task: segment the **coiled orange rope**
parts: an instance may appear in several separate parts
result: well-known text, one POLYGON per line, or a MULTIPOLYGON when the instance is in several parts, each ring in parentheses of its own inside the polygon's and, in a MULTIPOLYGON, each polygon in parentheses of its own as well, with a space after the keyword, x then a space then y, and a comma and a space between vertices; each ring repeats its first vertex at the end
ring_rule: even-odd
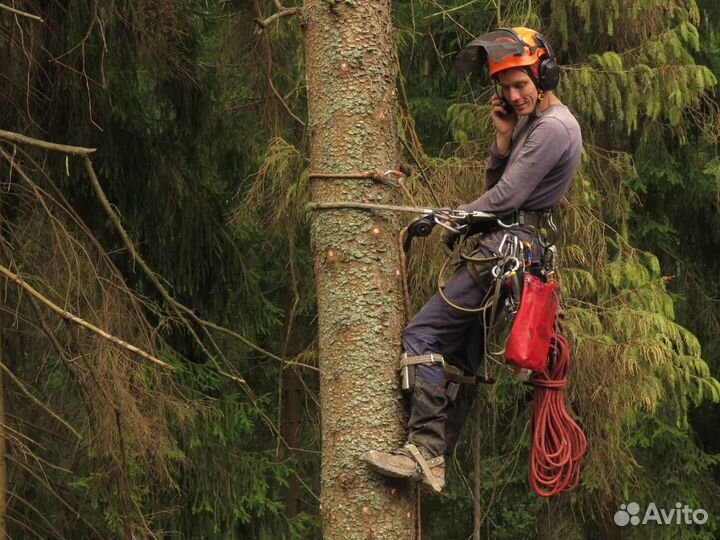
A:
POLYGON ((533 432, 529 468, 529 482, 535 492, 542 497, 550 497, 575 488, 579 484, 581 463, 587 447, 586 436, 566 410, 563 391, 567 384, 567 376, 570 366, 570 355, 568 343, 564 337, 556 333, 551 344, 548 365, 544 371, 533 375, 531 382, 535 387, 533 401, 533 432))

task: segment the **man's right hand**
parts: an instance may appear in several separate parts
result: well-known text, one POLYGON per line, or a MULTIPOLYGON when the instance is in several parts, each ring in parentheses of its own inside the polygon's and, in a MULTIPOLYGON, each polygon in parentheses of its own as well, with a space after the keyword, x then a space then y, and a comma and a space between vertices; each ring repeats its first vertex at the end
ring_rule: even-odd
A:
POLYGON ((449 230, 450 229, 443 228, 440 238, 442 247, 444 252, 448 255, 452 255, 455 247, 461 237, 461 233, 449 230))
POLYGON ((506 155, 509 150, 513 131, 517 118, 517 114, 508 114, 499 95, 493 95, 491 99, 491 119, 495 128, 497 133, 496 140, 497 151, 502 155, 506 155))

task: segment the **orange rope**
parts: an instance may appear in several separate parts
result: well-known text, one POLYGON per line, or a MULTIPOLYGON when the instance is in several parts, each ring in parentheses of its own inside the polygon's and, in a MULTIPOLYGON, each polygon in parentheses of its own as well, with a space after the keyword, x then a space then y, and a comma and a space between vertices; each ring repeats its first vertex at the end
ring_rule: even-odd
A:
POLYGON ((575 488, 579 484, 581 463, 587 447, 587 441, 584 433, 566 410, 563 391, 567 384, 567 376, 570 366, 570 355, 568 343, 562 335, 556 334, 551 344, 548 365, 544 372, 534 374, 530 381, 535 387, 533 402, 533 430, 529 469, 529 481, 536 494, 545 497, 550 497, 575 488))

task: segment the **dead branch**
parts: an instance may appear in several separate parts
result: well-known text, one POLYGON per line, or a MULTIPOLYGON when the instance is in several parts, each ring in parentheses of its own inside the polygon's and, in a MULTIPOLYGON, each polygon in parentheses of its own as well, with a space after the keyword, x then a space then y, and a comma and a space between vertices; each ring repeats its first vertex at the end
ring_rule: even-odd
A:
MULTIPOLYGON (((184 314, 203 327, 207 327, 227 333, 235 337, 254 350, 264 355, 283 362, 279 357, 259 347, 237 333, 200 318, 189 308, 173 298, 138 252, 128 234, 125 230, 117 214, 113 209, 100 184, 91 162, 86 155, 85 160, 85 166, 94 189, 103 207, 110 218, 132 257, 146 274, 163 298, 176 312, 179 317, 187 324, 184 314)), ((204 348, 199 337, 188 324, 189 330, 210 359, 213 355, 204 348)), ((223 373, 239 382, 246 382, 242 379, 223 373)))
MULTIPOLYGON (((12 157, 0 148, 0 155, 4 157, 36 194, 38 199, 42 201, 41 195, 47 198, 62 211, 70 217, 72 221, 86 236, 102 257, 111 273, 117 278, 117 284, 121 291, 130 298, 134 309, 138 316, 137 320, 141 322, 148 334, 152 333, 148 323, 141 313, 140 301, 125 283, 124 277, 111 260, 95 236, 65 197, 62 192, 34 158, 19 146, 18 151, 24 156, 24 160, 33 165, 45 179, 49 187, 53 190, 53 194, 48 193, 32 180, 12 157)), ((6 260, 11 260, 10 256, 6 254, 6 260)), ((145 307, 149 307, 146 303, 145 307)))
MULTIPOLYGON (((94 189, 104 208, 133 258, 151 281, 158 291, 184 324, 196 343, 222 376, 229 378, 239 384, 258 411, 268 427, 276 436, 281 437, 280 432, 269 417, 263 413, 259 405, 255 394, 243 378, 233 375, 222 369, 195 331, 187 319, 186 314, 194 322, 201 326, 222 359, 229 365, 229 363, 207 330, 207 327, 213 327, 220 328, 203 320, 195 314, 193 310, 179 302, 172 296, 140 255, 122 224, 119 217, 112 207, 102 188, 92 165, 90 158, 86 155, 84 159, 85 167, 94 189)), ((253 348, 273 357, 270 353, 255 346, 253 348)), ((242 342, 249 343, 244 337, 242 342)), ((238 337, 238 334, 228 331, 238 337)))
MULTIPOLYGON (((215 362, 214 357, 207 349, 202 341, 193 328, 188 322, 184 314, 190 315, 193 320, 199 320, 192 310, 183 305, 172 296, 140 255, 122 224, 119 217, 112 207, 104 192, 95 172, 91 161, 88 156, 84 156, 85 167, 93 187, 104 209, 111 220, 133 259, 141 268, 164 299, 184 324, 194 340, 211 361, 215 362)), ((244 383, 242 379, 238 377, 238 381, 244 383)), ((222 372, 217 365, 218 370, 222 372)))
POLYGON ((61 308, 24 281, 21 277, 15 274, 5 267, 0 264, 0 273, 4 274, 6 277, 21 287, 30 294, 53 311, 63 318, 95 333, 101 337, 159 366, 174 372, 174 367, 159 359, 124 341, 117 337, 110 334, 90 323, 61 308))
POLYGON ((304 127, 306 126, 305 122, 294 113, 275 86, 272 79, 272 51, 270 42, 266 27, 270 23, 281 16, 292 15, 301 12, 301 8, 284 8, 277 0, 276 4, 281 11, 271 16, 266 19, 262 19, 262 14, 259 3, 255 0, 255 8, 258 15, 256 21, 260 27, 260 30, 263 34, 263 38, 266 57, 266 78, 271 89, 287 113, 295 120, 304 127), (284 12, 286 15, 279 15, 284 12))
POLYGON ((94 148, 88 148, 59 144, 32 138, 27 136, 12 132, 3 130, 0 130, 0 138, 11 141, 30 145, 47 150, 59 152, 66 154, 77 155, 88 155, 93 153, 97 150, 94 148))
POLYGON ((45 516, 45 512, 42 510, 36 507, 26 499, 22 497, 18 494, 10 490, 7 491, 8 498, 16 499, 22 503, 36 514, 57 539, 63 539, 64 537, 53 525, 45 516))
POLYGON ((4 363, 0 362, 0 367, 13 381, 24 394, 32 400, 32 401, 69 430, 81 441, 83 438, 78 431, 74 428, 65 420, 53 411, 50 409, 29 391, 24 384, 4 363))
POLYGON ((281 6, 279 11, 268 17, 264 19, 256 18, 255 20, 261 29, 265 29, 265 28, 280 18, 288 16, 292 16, 302 12, 302 8, 300 7, 286 8, 281 6))
POLYGON ((0 3, 0 9, 8 11, 17 15, 32 19, 40 22, 44 22, 42 18, 36 15, 34 15, 0 3))
MULTIPOLYGON (((197 324, 201 327, 219 355, 226 364, 231 365, 207 330, 211 328, 234 336, 255 350, 274 359, 280 358, 262 349, 237 333, 201 319, 188 307, 173 298, 154 272, 150 268, 138 252, 105 194, 100 184, 89 156, 95 149, 59 145, 0 130, 0 137, 11 141, 23 143, 49 150, 83 156, 85 168, 94 189, 103 207, 116 229, 133 259, 141 268, 161 295, 185 326, 199 347, 216 368, 219 374, 239 384, 258 411, 261 417, 272 433, 279 438, 287 446, 278 429, 269 417, 262 412, 256 396, 244 379, 227 372, 220 367, 214 355, 208 350, 203 341, 192 326, 191 321, 197 324)), ((127 343, 57 306, 7 268, 0 266, 0 274, 4 274, 40 301, 64 318, 96 333, 102 337, 152 362, 172 370, 172 366, 127 343)), ((312 366, 304 366, 313 370, 312 366)))
POLYGON ((77 519, 81 521, 95 534, 97 538, 106 538, 99 533, 95 527, 84 518, 81 512, 77 509, 72 507, 67 501, 67 494, 61 495, 48 480, 36 472, 33 468, 19 460, 10 453, 6 453, 5 458, 10 460, 18 466, 23 469, 37 480, 57 501, 74 515, 77 519))

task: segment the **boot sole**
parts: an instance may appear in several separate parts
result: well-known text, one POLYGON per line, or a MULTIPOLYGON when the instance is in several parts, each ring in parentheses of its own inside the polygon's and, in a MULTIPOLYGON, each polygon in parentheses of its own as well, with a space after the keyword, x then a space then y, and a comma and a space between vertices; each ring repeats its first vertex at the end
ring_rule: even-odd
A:
POLYGON ((385 454, 374 450, 365 453, 363 456, 363 460, 376 472, 385 476, 397 478, 411 478, 415 476, 417 472, 416 469, 410 470, 406 468, 397 467, 387 463, 381 457, 385 454))

